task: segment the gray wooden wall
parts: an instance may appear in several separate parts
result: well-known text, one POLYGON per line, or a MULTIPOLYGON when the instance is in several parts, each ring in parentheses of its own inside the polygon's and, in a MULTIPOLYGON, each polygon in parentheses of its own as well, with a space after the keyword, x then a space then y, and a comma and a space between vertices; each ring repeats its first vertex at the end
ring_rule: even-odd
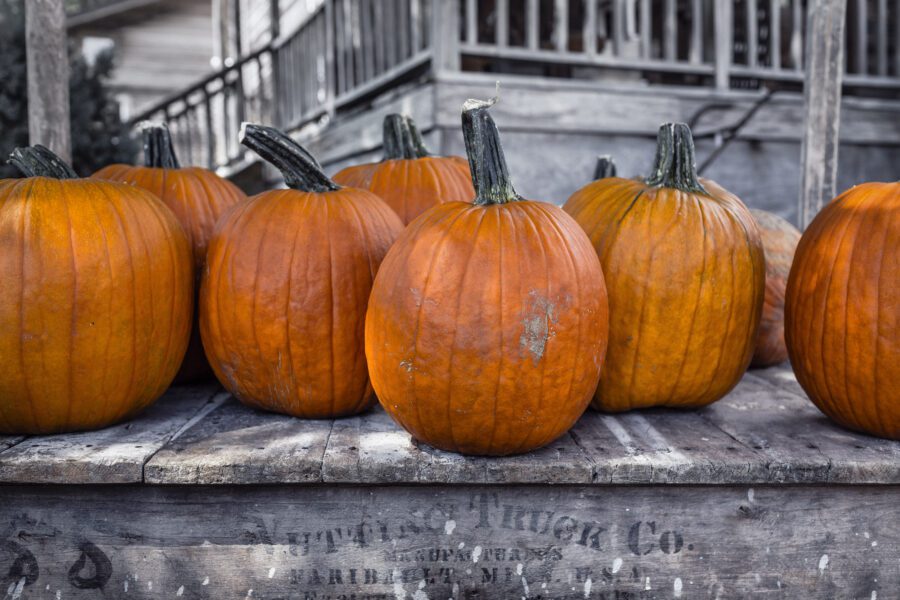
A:
MULTIPOLYGON (((622 175, 646 174, 652 160, 657 126, 665 121, 686 121, 701 107, 712 102, 736 102, 735 108, 709 111, 694 129, 698 135, 737 121, 757 97, 755 92, 718 93, 703 89, 623 86, 611 83, 505 77, 501 78, 501 100, 492 110, 502 134, 509 164, 518 191, 526 197, 561 204, 592 175, 597 154, 613 153, 622 175)), ((419 121, 434 152, 461 154, 465 151, 459 127, 459 110, 466 97, 486 98, 494 93, 494 76, 462 73, 446 80, 409 87, 384 96, 360 113, 339 116, 321 132, 307 131, 300 136, 331 170, 380 157, 381 117, 392 110, 409 113, 419 121)), ((795 222, 800 180, 800 149, 803 103, 801 94, 780 92, 752 118, 740 136, 705 173, 742 198, 750 206, 771 210, 795 222)), ((870 180, 896 180, 900 161, 900 101, 847 98, 844 102, 842 117, 839 190, 870 180)), ((698 158, 701 162, 714 147, 711 137, 697 140, 698 158)))

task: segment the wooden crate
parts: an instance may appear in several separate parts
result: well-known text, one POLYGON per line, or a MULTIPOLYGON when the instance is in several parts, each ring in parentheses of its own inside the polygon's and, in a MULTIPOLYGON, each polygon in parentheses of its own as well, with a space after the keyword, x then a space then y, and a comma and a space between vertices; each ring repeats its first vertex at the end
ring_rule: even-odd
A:
POLYGON ((831 424, 807 401, 788 368, 750 372, 726 399, 695 413, 657 410, 612 416, 588 412, 571 432, 539 452, 505 459, 464 458, 415 443, 379 409, 360 417, 333 421, 305 421, 248 410, 215 387, 175 388, 136 421, 93 433, 27 438, 0 438, 0 592, 7 598, 209 598, 324 599, 571 598, 618 599, 683 598, 896 598, 900 589, 900 445, 848 432, 831 424))

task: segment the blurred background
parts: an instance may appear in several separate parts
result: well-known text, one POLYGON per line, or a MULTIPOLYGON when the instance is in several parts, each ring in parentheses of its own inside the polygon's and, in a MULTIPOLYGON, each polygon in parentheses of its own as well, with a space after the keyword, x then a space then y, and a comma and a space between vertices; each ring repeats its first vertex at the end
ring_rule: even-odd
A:
MULTIPOLYGON (((434 154, 463 154, 458 114, 465 98, 493 96, 496 81, 501 81, 501 100, 494 110, 515 182, 522 196, 559 204, 591 178, 597 154, 614 154, 621 176, 645 174, 652 160, 656 130, 663 121, 687 121, 695 132, 702 173, 739 195, 748 205, 773 211, 795 222, 800 185, 806 0, 66 0, 71 73, 72 154, 76 169, 85 175, 108 163, 134 160, 139 150, 130 133, 137 122, 147 119, 169 122, 182 163, 212 167, 251 192, 273 185, 278 179, 237 144, 238 125, 246 120, 278 125, 307 145, 329 171, 380 157, 382 116, 393 111, 414 116, 434 154)), ((900 0, 847 0, 838 190, 869 180, 897 180, 900 149, 900 0)), ((0 156, 27 142, 23 0, 0 0, 0 156)), ((4 166, 0 177, 14 175, 4 166)))

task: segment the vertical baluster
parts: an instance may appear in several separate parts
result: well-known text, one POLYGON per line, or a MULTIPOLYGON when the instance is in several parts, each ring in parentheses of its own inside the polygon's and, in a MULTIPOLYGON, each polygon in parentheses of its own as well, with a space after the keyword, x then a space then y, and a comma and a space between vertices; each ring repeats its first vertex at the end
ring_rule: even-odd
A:
POLYGON ((663 35, 664 51, 664 57, 666 61, 675 61, 677 57, 677 33, 676 10, 676 4, 675 0, 665 0, 664 13, 664 31, 663 35))
POLYGON ((640 5, 640 47, 641 57, 645 59, 650 59, 652 52, 652 15, 651 11, 650 0, 641 0, 640 5))
POLYGON ((431 17, 432 61, 433 68, 438 74, 448 71, 458 71, 460 67, 460 0, 434 0, 433 9, 431 13, 431 17))
POLYGON ((384 47, 386 60, 386 68, 391 68, 398 62, 397 55, 396 34, 392 33, 395 29, 397 20, 394 0, 380 0, 384 14, 384 19, 385 29, 382 30, 381 37, 384 47))
POLYGON ((235 70, 236 74, 236 95, 238 123, 243 123, 246 119, 246 98, 243 73, 243 65, 239 65, 235 70))
POLYGON ((792 61, 792 68, 796 71, 802 70, 803 66, 803 35, 802 31, 804 15, 803 14, 802 0, 792 0, 792 30, 790 44, 790 53, 792 61))
MULTIPOLYGON (((465 39, 468 44, 478 44, 478 11, 477 0, 466 0, 465 31, 465 39)), ((436 2, 441 2, 441 0, 433 0, 436 2)))
POLYGON ((732 60, 733 40, 733 3, 729 1, 719 1, 714 4, 715 64, 715 87, 719 90, 727 90, 730 86, 730 76, 732 60))
POLYGON ((214 124, 212 114, 210 94, 208 89, 204 86, 203 90, 204 98, 204 105, 206 137, 206 166, 213 171, 216 167, 214 128, 214 124))
POLYGON ((334 101, 336 93, 337 80, 336 71, 336 44, 334 0, 325 0, 324 6, 326 42, 325 49, 325 86, 326 96, 325 100, 326 108, 330 114, 334 109, 334 101))
POLYGON ((359 32, 362 56, 363 78, 368 81, 374 78, 374 63, 372 17, 372 0, 359 0, 360 6, 359 5, 360 19, 359 24, 360 28, 359 32))
POLYGON ((231 87, 226 78, 228 74, 223 74, 221 81, 221 91, 223 102, 224 158, 226 163, 229 163, 232 156, 231 151, 232 140, 236 137, 240 122, 236 127, 233 118, 234 113, 231 109, 232 99, 231 87))
POLYGON ((781 0, 770 0, 769 9, 770 14, 769 45, 770 67, 777 70, 781 68, 781 0))
POLYGON ((410 0, 410 21, 411 51, 413 55, 423 49, 422 12, 421 0, 410 0))
POLYGON ((345 72, 347 76, 347 85, 345 92, 352 90, 356 86, 355 67, 354 34, 353 11, 352 6, 355 0, 343 0, 343 33, 345 52, 344 56, 345 64, 345 72))
POLYGON ((308 24, 299 30, 295 36, 296 78, 295 105, 298 118, 305 117, 308 113, 310 108, 309 93, 311 86, 309 64, 309 34, 310 30, 308 24))
POLYGON ((853 64, 854 72, 861 74, 868 74, 868 0, 856 0, 854 48, 854 60, 853 64))
POLYGON ((585 17, 583 25, 583 45, 584 53, 589 56, 595 56, 597 49, 597 0, 584 0, 585 5, 585 17))
POLYGON ((746 43, 747 67, 756 67, 758 62, 758 31, 757 25, 758 13, 756 0, 745 0, 746 12, 746 43))
POLYGON ((509 39, 509 0, 495 0, 495 7, 496 12, 495 17, 495 39, 497 47, 507 47, 509 39))
POLYGON ((185 147, 185 152, 181 153, 181 156, 187 156, 187 165, 194 165, 193 146, 191 127, 191 120, 190 118, 191 110, 188 104, 188 99, 185 99, 185 110, 179 120, 182 125, 184 135, 183 136, 185 147))
POLYGON ((894 61, 895 65, 894 70, 894 77, 900 77, 900 7, 895 8, 895 20, 894 37, 895 43, 894 54, 895 52, 894 61))
MULTIPOLYGON (((876 20, 877 26, 877 72, 879 76, 888 76, 888 11, 887 0, 878 0, 877 5, 877 16, 876 20)), ((900 3, 897 3, 898 10, 900 10, 900 3)), ((897 42, 900 43, 900 38, 897 42)))
POLYGON ((365 70, 365 59, 363 45, 362 16, 361 12, 363 0, 351 0, 351 25, 353 49, 355 81, 359 84, 367 80, 365 70))
MULTIPOLYGON (((334 53, 335 79, 334 92, 335 96, 341 96, 346 88, 346 76, 344 73, 346 66, 344 63, 344 30, 343 7, 343 0, 335 0, 331 4, 333 8, 332 13, 334 16, 334 53)), ((386 39, 384 43, 389 43, 386 39)))
POLYGON ((295 99, 294 56, 295 56, 294 47, 296 36, 292 36, 282 48, 281 56, 282 78, 282 92, 284 125, 288 125, 292 123, 296 115, 295 99))
POLYGON ((409 13, 409 0, 396 0, 398 4, 398 17, 399 15, 397 37, 399 44, 399 58, 398 62, 401 62, 410 56, 409 13))
POLYGON ((554 37, 556 49, 561 52, 566 51, 568 47, 568 0, 555 0, 554 17, 554 37))
POLYGON ((526 44, 529 50, 537 50, 540 46, 539 15, 539 0, 526 0, 526 44))
POLYGON ((386 51, 383 40, 386 35, 386 30, 382 4, 381 0, 375 0, 374 4, 373 25, 372 39, 374 59, 374 70, 375 74, 379 74, 386 70, 385 57, 386 51))
POLYGON ((703 0, 692 0, 691 5, 691 37, 689 53, 689 61, 694 64, 698 64, 702 62, 703 56, 703 16, 703 0))
POLYGON ((614 50, 616 56, 623 56, 625 37, 624 33, 626 4, 625 0, 614 0, 612 4, 612 17, 614 50))

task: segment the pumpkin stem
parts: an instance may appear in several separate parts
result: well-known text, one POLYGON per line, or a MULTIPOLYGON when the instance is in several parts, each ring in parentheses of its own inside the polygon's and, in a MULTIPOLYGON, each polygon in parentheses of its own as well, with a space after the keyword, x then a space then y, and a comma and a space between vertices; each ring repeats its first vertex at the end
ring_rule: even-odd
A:
POLYGON ((476 192, 474 204, 479 205, 501 204, 522 199, 516 192, 510 179, 496 124, 488 112, 490 107, 498 100, 495 98, 487 101, 469 99, 464 103, 462 115, 462 129, 474 187, 476 192))
POLYGON ((174 150, 170 133, 167 126, 163 123, 155 123, 145 122, 140 126, 142 134, 143 143, 144 163, 145 167, 172 169, 179 169, 180 165, 174 150))
POLYGON ((408 127, 415 152, 417 158, 421 158, 428 157, 430 154, 425 146, 423 138, 414 121, 411 117, 405 117, 406 122, 408 127))
POLYGON ((243 145, 255 152, 282 172, 286 185, 293 189, 308 192, 324 192, 342 189, 327 176, 313 156, 286 134, 274 128, 245 122, 241 127, 240 141, 243 145))
POLYGON ((412 138, 407 119, 399 114, 390 114, 384 117, 383 128, 383 143, 384 155, 383 160, 412 159, 417 158, 416 151, 412 138))
POLYGON ((11 154, 8 163, 16 167, 27 177, 48 177, 58 179, 75 179, 79 176, 68 164, 50 150, 44 146, 37 144, 33 146, 15 148, 11 154))
POLYGON ((647 178, 646 183, 651 186, 672 188, 687 192, 694 192, 707 193, 698 178, 696 167, 694 144, 690 128, 684 123, 666 123, 660 127, 657 140, 657 147, 654 167, 651 175, 647 178))
POLYGON ((594 180, 598 180, 617 176, 617 169, 613 158, 609 155, 599 155, 597 161, 594 174, 594 180))

